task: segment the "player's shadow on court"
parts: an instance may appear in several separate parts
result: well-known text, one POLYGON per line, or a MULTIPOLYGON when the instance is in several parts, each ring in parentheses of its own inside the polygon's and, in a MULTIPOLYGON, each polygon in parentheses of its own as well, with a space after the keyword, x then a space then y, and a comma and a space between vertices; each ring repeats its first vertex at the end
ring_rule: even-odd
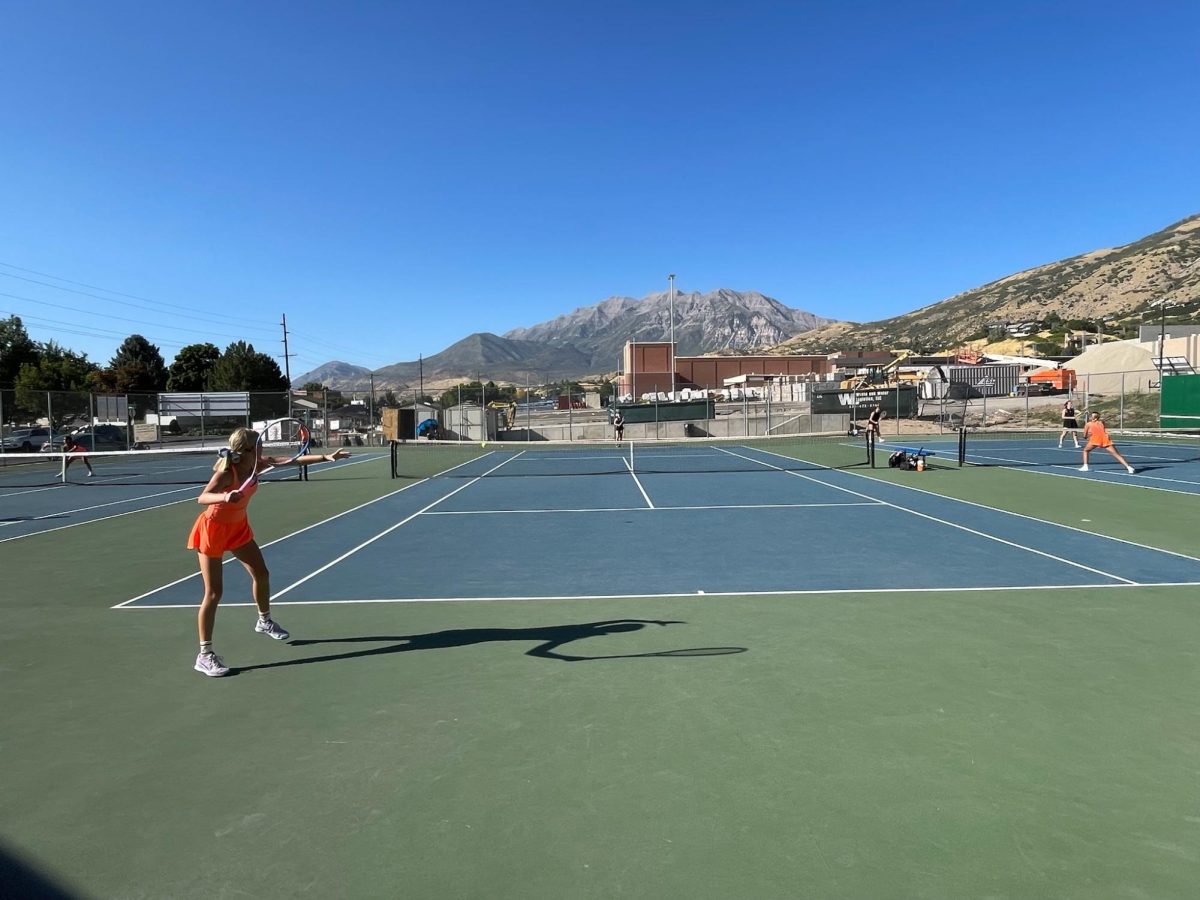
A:
POLYGON ((643 653, 583 656, 559 652, 562 647, 585 639, 641 630, 648 625, 666 626, 686 623, 679 621, 620 619, 555 626, 520 628, 479 628, 455 629, 425 634, 364 636, 289 641, 295 647, 330 644, 388 643, 384 646, 235 668, 232 673, 279 667, 345 660, 412 651, 446 649, 495 642, 536 642, 536 646, 525 651, 525 655, 568 662, 623 659, 707 656, 735 654, 745 652, 745 647, 706 647, 684 648, 643 653))

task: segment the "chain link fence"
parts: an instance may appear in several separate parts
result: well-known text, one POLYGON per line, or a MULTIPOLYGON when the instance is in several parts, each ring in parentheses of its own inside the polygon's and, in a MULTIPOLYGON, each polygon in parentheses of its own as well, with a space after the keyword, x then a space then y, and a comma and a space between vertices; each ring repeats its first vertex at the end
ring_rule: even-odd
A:
POLYGON ((223 392, 103 394, 92 392, 52 391, 23 391, 5 387, 0 390, 0 451, 16 452, 41 449, 47 443, 53 444, 66 434, 84 435, 84 444, 95 450, 125 450, 152 447, 200 447, 224 445, 230 433, 238 427, 257 428, 271 419, 298 418, 310 427, 316 445, 382 445, 378 427, 379 411, 372 402, 348 403, 332 392, 307 398, 284 392, 223 392))
MULTIPOLYGON (((31 436, 35 449, 66 432, 92 432, 96 449, 222 445, 232 430, 285 416, 305 420, 319 445, 352 446, 383 444, 379 422, 385 405, 411 409, 414 429, 433 417, 439 424, 438 436, 452 440, 603 440, 613 437, 612 410, 597 392, 573 391, 568 395, 552 385, 497 388, 498 382, 467 400, 462 391, 429 389, 425 394, 450 398, 448 405, 421 403, 418 391, 284 393, 150 393, 113 395, 85 392, 0 390, 0 450, 18 450, 11 437, 40 427, 54 432, 31 436)), ((961 428, 1040 428, 1060 425, 1063 401, 1070 399, 1080 415, 1099 410, 1112 429, 1158 428, 1160 419, 1160 374, 1153 370, 1080 374, 1073 391, 1043 394, 1020 391, 1004 396, 986 396, 975 390, 959 396, 919 397, 915 414, 896 408, 885 406, 884 434, 953 432, 961 428)), ((772 390, 769 385, 759 389, 743 388, 713 399, 713 415, 683 422, 666 410, 675 405, 665 392, 653 391, 637 405, 639 421, 627 421, 623 436, 637 440, 677 439, 684 436, 753 437, 850 430, 863 419, 857 394, 848 400, 846 413, 816 413, 810 398, 772 390)))
POLYGON ((935 408, 939 420, 950 426, 965 426, 969 428, 1053 428, 1061 425, 1063 404, 1069 400, 1081 419, 1091 412, 1099 412, 1111 429, 1125 430, 1159 428, 1161 419, 1161 378, 1157 369, 1096 373, 1079 373, 1074 389, 1044 394, 1021 392, 1016 396, 949 399, 923 405, 923 409, 935 408))

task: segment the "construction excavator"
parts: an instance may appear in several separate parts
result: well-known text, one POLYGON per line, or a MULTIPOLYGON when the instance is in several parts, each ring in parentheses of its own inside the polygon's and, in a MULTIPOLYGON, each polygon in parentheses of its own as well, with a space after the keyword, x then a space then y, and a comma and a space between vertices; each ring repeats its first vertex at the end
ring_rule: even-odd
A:
POLYGON ((488 409, 495 409, 501 411, 505 418, 504 429, 512 429, 516 427, 517 413, 517 405, 515 400, 509 400, 507 401, 492 401, 487 403, 488 409))
POLYGON ((877 387, 892 387, 902 384, 915 384, 920 382, 923 376, 914 372, 900 372, 899 367, 910 357, 914 355, 913 350, 898 351, 896 358, 884 366, 870 366, 864 371, 843 379, 839 387, 844 390, 860 390, 877 387))

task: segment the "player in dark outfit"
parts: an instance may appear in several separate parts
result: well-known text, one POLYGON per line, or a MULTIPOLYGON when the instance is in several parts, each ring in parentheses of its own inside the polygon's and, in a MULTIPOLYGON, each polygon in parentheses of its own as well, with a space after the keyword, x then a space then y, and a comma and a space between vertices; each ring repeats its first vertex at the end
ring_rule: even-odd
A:
POLYGON ((1062 448, 1064 439, 1068 433, 1072 436, 1076 450, 1080 446, 1077 433, 1079 427, 1077 419, 1077 413, 1069 399, 1064 404, 1061 414, 1062 424, 1062 430, 1059 437, 1058 444, 1059 448, 1062 448))
POLYGON ((880 423, 885 414, 882 408, 881 404, 876 404, 869 416, 867 420, 867 431, 869 435, 873 436, 876 441, 882 441, 880 429, 880 423))

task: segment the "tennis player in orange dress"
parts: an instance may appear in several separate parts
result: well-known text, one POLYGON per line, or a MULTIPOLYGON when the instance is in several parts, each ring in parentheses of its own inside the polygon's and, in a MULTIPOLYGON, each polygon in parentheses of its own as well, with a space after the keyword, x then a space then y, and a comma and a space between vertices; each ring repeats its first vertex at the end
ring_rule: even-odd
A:
POLYGON ((1091 449, 1105 449, 1125 467, 1128 472, 1133 475, 1136 471, 1119 452, 1115 447, 1098 412, 1092 412, 1084 430, 1084 435, 1086 442, 1082 450, 1083 465, 1080 467, 1080 471, 1089 471, 1088 459, 1091 449))
POLYGON ((64 472, 77 460, 81 461, 88 471, 88 476, 93 477, 95 473, 86 455, 86 451, 84 447, 76 442, 75 438, 71 435, 65 435, 63 439, 63 451, 66 455, 64 462, 64 472))
POLYGON ((269 572, 248 521, 247 508, 258 487, 256 480, 243 491, 238 488, 252 475, 274 465, 307 465, 350 457, 350 453, 342 449, 328 455, 308 454, 297 458, 260 456, 257 452, 258 433, 246 427, 233 432, 214 469, 214 473, 197 500, 206 508, 196 520, 186 546, 198 552, 199 565, 204 585, 204 594, 198 615, 200 650, 193 668, 207 676, 224 676, 230 671, 213 651, 212 641, 216 612, 223 593, 223 555, 228 551, 243 565, 251 577, 253 598, 260 614, 254 630, 278 640, 286 640, 290 634, 271 619, 269 572))

